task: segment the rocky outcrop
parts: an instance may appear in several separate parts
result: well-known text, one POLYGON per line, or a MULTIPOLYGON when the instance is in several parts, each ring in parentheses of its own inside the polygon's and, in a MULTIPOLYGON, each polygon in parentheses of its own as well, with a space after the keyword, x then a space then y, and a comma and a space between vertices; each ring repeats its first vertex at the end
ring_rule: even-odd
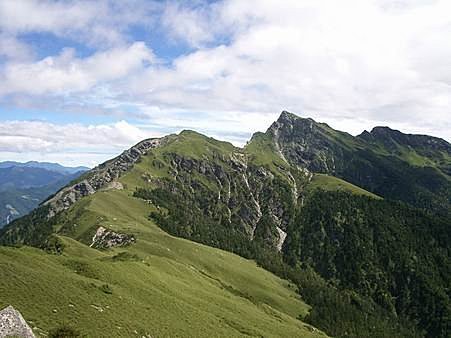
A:
POLYGON ((107 229, 103 227, 99 227, 96 232, 92 239, 92 244, 89 246, 99 249, 106 249, 114 247, 126 246, 136 242, 135 236, 129 234, 119 233, 107 229))
POLYGON ((282 249, 284 243, 287 236, 287 233, 280 228, 278 227, 276 227, 279 237, 279 239, 276 246, 278 251, 280 252, 282 249))
POLYGON ((20 313, 11 306, 9 306, 4 309, 0 311, 0 338, 12 337, 31 338, 35 338, 35 336, 30 328, 20 313))
POLYGON ((319 123, 310 118, 301 118, 284 110, 281 114, 278 120, 271 125, 267 132, 273 140, 276 149, 284 160, 288 162, 309 170, 315 172, 327 173, 333 175, 343 167, 345 161, 348 157, 348 150, 345 144, 338 143, 336 139, 338 134, 341 139, 353 138, 350 135, 335 131, 325 124, 319 123))
POLYGON ((92 194, 101 189, 121 188, 121 184, 117 184, 116 180, 124 173, 130 169, 144 155, 150 150, 159 146, 164 143, 166 138, 160 139, 150 139, 142 141, 133 147, 125 151, 116 158, 102 164, 85 174, 82 180, 72 185, 61 190, 52 198, 43 204, 50 206, 48 217, 51 217, 60 212, 67 209, 81 198, 92 194))

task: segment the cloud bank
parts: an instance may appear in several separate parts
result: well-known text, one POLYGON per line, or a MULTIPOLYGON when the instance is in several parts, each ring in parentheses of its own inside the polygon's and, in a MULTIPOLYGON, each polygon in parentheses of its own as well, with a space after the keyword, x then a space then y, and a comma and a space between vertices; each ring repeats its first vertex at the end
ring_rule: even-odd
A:
MULTIPOLYGON (((41 109, 76 112, 86 115, 105 114, 134 126, 136 136, 185 128, 196 129, 241 144, 252 132, 265 129, 283 109, 329 123, 333 127, 357 134, 376 125, 388 125, 406 132, 428 133, 451 141, 451 5, 448 0, 388 1, 384 0, 310 1, 234 0, 224 1, 164 2, 140 1, 126 2, 100 1, 94 5, 91 1, 5 1, 0 4, 0 79, 0 106, 29 108, 38 105, 41 109), (49 40, 72 42, 47 55, 23 39, 24 34, 50 34, 49 40), (181 50, 174 54, 164 51, 173 49, 181 50)), ((35 146, 46 151, 50 137, 43 136, 35 146)), ((0 148, 9 141, 0 135, 0 148)), ((91 132, 102 135, 100 126, 91 132)), ((24 128, 29 127, 28 122, 20 122, 24 128)))

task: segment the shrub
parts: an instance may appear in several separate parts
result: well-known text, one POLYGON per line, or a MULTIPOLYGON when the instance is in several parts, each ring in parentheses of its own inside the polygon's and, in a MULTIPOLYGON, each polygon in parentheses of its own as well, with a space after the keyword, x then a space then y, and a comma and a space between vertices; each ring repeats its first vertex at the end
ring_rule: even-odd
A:
POLYGON ((102 291, 107 294, 112 294, 113 292, 113 291, 109 285, 108 284, 104 284, 100 286, 101 291, 102 291))
POLYGON ((49 338, 76 338, 81 337, 81 335, 79 331, 71 327, 66 325, 63 325, 59 327, 51 330, 50 330, 49 334, 49 338))

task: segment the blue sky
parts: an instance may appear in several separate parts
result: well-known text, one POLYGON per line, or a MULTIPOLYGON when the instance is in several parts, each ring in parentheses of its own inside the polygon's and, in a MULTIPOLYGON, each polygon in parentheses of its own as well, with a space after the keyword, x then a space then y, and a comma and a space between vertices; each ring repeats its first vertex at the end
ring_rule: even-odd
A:
POLYGON ((126 2, 107 0, 92 1, 4 0, 0 2, 0 160, 31 160, 54 161, 69 165, 95 165, 122 151, 143 138, 156 137, 186 129, 194 129, 242 146, 254 131, 264 131, 282 110, 289 110, 301 116, 308 116, 354 135, 378 125, 388 125, 406 132, 430 134, 451 140, 451 32, 451 2, 436 0, 346 0, 346 7, 335 1, 292 0, 164 1, 131 0, 126 2))

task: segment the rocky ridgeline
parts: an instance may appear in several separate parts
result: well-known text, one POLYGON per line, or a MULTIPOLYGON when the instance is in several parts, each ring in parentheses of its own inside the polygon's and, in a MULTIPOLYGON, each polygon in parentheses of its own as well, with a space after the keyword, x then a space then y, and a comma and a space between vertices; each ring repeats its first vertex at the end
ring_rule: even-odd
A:
POLYGON ((20 313, 11 306, 9 306, 4 309, 0 311, 0 338, 12 337, 31 338, 35 338, 35 336, 30 328, 20 313))
POLYGON ((99 249, 107 249, 113 247, 125 246, 137 242, 134 236, 129 234, 119 233, 107 229, 103 227, 99 227, 96 232, 92 239, 92 244, 89 246, 99 249))
POLYGON ((72 185, 61 190, 52 198, 43 204, 50 206, 48 218, 52 217, 58 213, 68 208, 81 198, 92 194, 101 189, 122 188, 117 180, 121 175, 127 171, 144 155, 150 150, 159 146, 165 141, 165 137, 160 139, 148 139, 141 142, 127 150, 117 157, 98 166, 84 175, 82 180, 72 185))

